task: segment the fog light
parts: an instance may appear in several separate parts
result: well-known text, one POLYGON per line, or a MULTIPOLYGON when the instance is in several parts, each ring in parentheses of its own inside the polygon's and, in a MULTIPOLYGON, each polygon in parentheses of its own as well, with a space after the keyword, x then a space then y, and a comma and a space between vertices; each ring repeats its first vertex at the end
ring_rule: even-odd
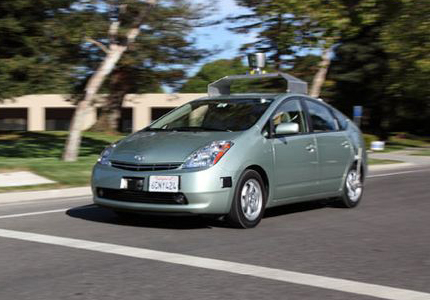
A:
POLYGON ((186 200, 184 196, 184 195, 181 194, 176 196, 175 197, 174 199, 176 203, 181 204, 186 204, 186 200))

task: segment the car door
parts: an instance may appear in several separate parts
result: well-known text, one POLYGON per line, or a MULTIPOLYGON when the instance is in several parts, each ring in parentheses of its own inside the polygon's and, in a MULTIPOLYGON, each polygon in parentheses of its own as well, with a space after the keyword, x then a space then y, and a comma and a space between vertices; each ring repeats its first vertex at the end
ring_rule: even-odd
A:
POLYGON ((299 99, 294 98, 285 101, 277 108, 270 121, 271 127, 271 132, 270 137, 272 144, 274 156, 274 173, 275 177, 274 196, 274 201, 285 201, 290 200, 315 193, 317 193, 318 167, 318 162, 316 144, 314 135, 310 133, 305 114, 299 99), (276 127, 282 123, 297 123, 299 128, 299 132, 295 134, 285 135, 275 135, 276 127))
POLYGON ((312 130, 315 135, 318 150, 319 160, 319 191, 322 193, 336 192, 340 188, 346 168, 348 168, 351 161, 351 146, 349 140, 347 139, 345 131, 339 130, 333 115, 328 107, 316 101, 310 100, 305 100, 306 105, 311 123, 312 130))

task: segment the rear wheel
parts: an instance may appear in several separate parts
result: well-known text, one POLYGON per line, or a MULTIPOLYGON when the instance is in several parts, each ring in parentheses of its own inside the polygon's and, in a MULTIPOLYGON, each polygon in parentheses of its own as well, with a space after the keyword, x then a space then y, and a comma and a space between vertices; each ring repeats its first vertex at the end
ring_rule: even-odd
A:
POLYGON ((342 194, 338 202, 341 206, 347 208, 351 208, 356 207, 359 203, 362 197, 364 188, 362 179, 361 175, 359 175, 355 166, 353 166, 348 172, 346 176, 343 188, 342 194))
POLYGON ((235 227, 242 228, 251 228, 256 226, 260 222, 264 212, 267 195, 262 178, 259 173, 253 170, 246 170, 241 176, 236 187, 235 194, 229 214, 226 216, 229 223, 235 227))

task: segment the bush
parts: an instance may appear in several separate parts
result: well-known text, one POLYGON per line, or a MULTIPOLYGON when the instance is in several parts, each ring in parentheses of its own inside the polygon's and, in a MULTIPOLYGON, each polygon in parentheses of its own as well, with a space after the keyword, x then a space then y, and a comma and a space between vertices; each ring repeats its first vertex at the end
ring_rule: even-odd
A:
POLYGON ((375 135, 367 134, 363 134, 364 142, 365 140, 366 149, 370 149, 372 141, 373 143, 373 141, 377 141, 380 139, 375 135))

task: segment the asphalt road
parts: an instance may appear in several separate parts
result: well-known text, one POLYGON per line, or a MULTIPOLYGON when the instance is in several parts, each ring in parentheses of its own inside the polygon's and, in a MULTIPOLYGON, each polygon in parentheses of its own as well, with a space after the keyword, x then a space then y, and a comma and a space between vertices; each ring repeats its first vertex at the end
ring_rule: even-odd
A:
POLYGON ((146 217, 124 223, 108 210, 91 205, 91 199, 60 199, 25 203, 0 205, 0 299, 8 300, 33 299, 203 299, 319 299, 377 299, 379 294, 388 299, 430 299, 430 168, 410 170, 388 170, 373 174, 366 182, 365 195, 360 206, 354 209, 342 209, 318 203, 297 204, 270 210, 257 228, 250 230, 229 229, 217 222, 194 217, 146 217), (348 286, 355 283, 359 285, 356 292, 348 291, 348 286), (242 267, 250 271, 245 276, 242 267), (301 278, 299 283, 294 283, 295 278, 301 278), (7 238, 10 233, 16 237, 7 238))

